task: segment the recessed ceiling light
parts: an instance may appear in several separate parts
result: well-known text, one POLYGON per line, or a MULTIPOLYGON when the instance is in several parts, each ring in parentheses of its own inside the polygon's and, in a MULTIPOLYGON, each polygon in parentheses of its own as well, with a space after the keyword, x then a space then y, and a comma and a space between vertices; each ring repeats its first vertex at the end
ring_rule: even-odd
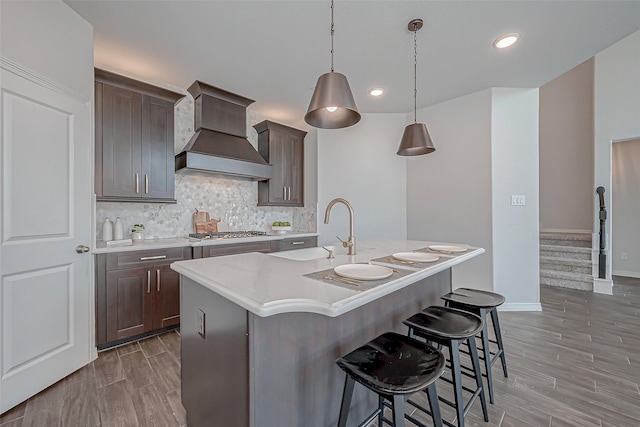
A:
POLYGON ((520 34, 518 33, 510 33, 505 35, 504 35, 495 40, 493 44, 494 46, 495 47, 499 49, 503 49, 511 46, 516 43, 520 36, 520 34))
POLYGON ((383 94, 384 92, 384 88, 377 87, 375 88, 371 88, 369 92, 371 96, 377 97, 383 94))

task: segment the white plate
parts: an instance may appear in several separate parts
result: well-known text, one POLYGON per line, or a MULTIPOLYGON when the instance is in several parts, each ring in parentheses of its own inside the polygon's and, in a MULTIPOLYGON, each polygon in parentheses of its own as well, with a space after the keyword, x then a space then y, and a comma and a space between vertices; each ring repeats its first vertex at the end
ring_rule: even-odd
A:
POLYGON ((456 252, 464 252, 468 250, 468 248, 466 247, 454 245, 430 245, 432 246, 428 246, 428 248, 435 251, 456 252))
POLYGON ((393 274, 393 270, 383 266, 367 264, 346 264, 335 267, 334 271, 337 275, 353 279, 362 280, 378 280, 386 278, 393 274))
POLYGON ((400 260, 414 262, 433 262, 438 261, 439 257, 435 255, 422 252, 404 252, 400 253, 393 253, 392 257, 400 260))

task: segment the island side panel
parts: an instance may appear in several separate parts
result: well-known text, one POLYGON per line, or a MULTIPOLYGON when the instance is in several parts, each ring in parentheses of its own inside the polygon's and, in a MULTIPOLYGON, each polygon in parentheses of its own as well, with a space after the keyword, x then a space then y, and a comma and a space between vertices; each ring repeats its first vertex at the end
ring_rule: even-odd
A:
MULTIPOLYGON (((405 334, 407 330, 402 321, 429 305, 443 305, 440 297, 451 291, 451 268, 440 273, 422 280, 335 318, 309 313, 287 313, 262 318, 249 312, 249 334, 251 377, 251 427, 291 426, 310 427, 332 427, 337 425, 340 402, 344 381, 344 373, 335 365, 335 360, 388 330, 405 334)), ((378 403, 374 394, 365 390, 362 386, 356 386, 348 426, 354 426, 373 410, 378 403)))
POLYGON ((181 275, 181 363, 182 369, 181 380, 182 402, 187 414, 188 427, 249 426, 249 363, 247 333, 247 311, 190 279, 181 275), (205 334, 204 339, 198 332, 199 310, 205 313, 205 334))

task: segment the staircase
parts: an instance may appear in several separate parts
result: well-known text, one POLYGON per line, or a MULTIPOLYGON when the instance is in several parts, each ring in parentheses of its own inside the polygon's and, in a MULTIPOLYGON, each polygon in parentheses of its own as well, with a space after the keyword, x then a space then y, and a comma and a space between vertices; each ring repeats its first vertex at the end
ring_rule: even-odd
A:
POLYGON ((540 233, 540 284, 553 286, 591 291, 593 290, 592 255, 592 234, 560 233, 540 233))

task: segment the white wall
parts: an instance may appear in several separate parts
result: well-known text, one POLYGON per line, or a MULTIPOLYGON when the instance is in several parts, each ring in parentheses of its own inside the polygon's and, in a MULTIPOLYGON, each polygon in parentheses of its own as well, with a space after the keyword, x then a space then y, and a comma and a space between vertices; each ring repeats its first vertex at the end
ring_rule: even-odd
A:
POLYGON ((592 229, 592 206, 595 193, 593 186, 593 107, 594 62, 592 58, 568 71, 540 88, 539 152, 540 162, 540 223, 541 231, 585 231, 590 233, 592 229))
POLYGON ((492 92, 491 145, 492 195, 493 251, 493 287, 496 292, 506 297, 510 309, 537 309, 539 302, 539 239, 538 220, 539 216, 538 193, 538 89, 516 89, 494 88, 492 92), (525 206, 511 206, 511 195, 525 195, 525 206))
POLYGON ((613 155, 612 170, 613 175, 612 186, 612 227, 613 231, 612 250, 612 262, 613 274, 630 277, 640 277, 640 193, 639 189, 640 177, 640 139, 614 143, 612 150, 613 155), (622 254, 626 254, 626 259, 622 259, 622 254))
POLYGON ((79 57, 76 52, 93 52, 93 37, 87 37, 87 33, 93 34, 93 27, 70 8, 58 1, 30 1, 20 2, 2 1, 1 15, 2 37, 0 37, 0 56, 29 70, 34 71, 53 82, 64 92, 70 92, 76 98, 93 100, 93 73, 87 73, 86 70, 93 70, 93 56, 79 57), (26 22, 41 22, 47 24, 38 26, 37 31, 30 25, 25 25, 26 22), (48 48, 55 45, 59 48, 48 48), (21 40, 17 44, 14 40, 21 40))
POLYGON ((418 121, 426 124, 436 148, 435 153, 407 159, 407 234, 409 239, 458 243, 464 243, 485 248, 487 253, 453 268, 453 288, 464 286, 488 290, 493 288, 492 258, 491 179, 491 90, 486 90, 435 105, 418 111, 418 121))
POLYGON ((334 244, 337 236, 345 240, 348 236, 348 209, 339 203, 332 209, 329 225, 323 223, 325 209, 331 200, 338 197, 347 199, 354 209, 356 242, 374 238, 406 239, 406 159, 395 154, 406 123, 405 114, 363 114, 360 123, 352 127, 338 130, 329 130, 319 129, 317 133, 318 201, 318 228, 320 244, 334 244))
MULTIPOLYGON (((612 148, 612 141, 626 140, 640 137, 640 31, 638 31, 596 55, 595 60, 595 127, 594 150, 594 171, 595 187, 605 186, 605 203, 610 211, 612 204, 612 174, 611 170, 612 148)), ((599 225, 597 210, 598 204, 594 195, 593 210, 593 226, 596 231, 599 225)), ((607 228, 608 240, 607 247, 610 256, 611 240, 617 237, 611 235, 611 221, 608 221, 607 228)), ((611 257, 608 256, 607 277, 611 278, 611 257)))

